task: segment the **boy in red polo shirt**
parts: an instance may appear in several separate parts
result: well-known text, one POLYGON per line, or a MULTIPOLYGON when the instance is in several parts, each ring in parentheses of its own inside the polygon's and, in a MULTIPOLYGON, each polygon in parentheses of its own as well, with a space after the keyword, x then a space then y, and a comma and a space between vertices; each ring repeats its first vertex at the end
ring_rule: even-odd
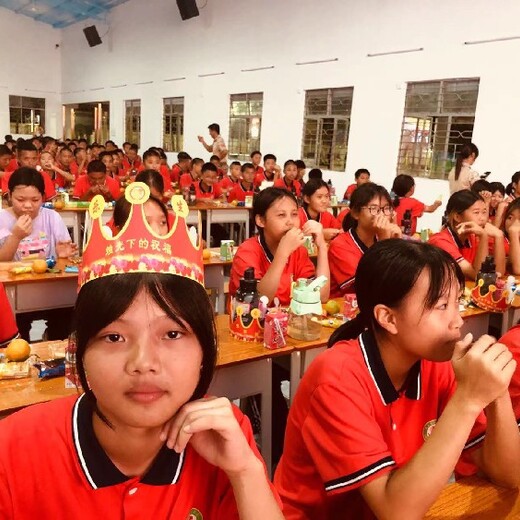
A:
POLYGON ((110 202, 119 198, 120 194, 120 186, 118 181, 106 175, 106 167, 104 163, 98 160, 94 160, 89 163, 87 170, 87 175, 81 176, 77 179, 73 194, 74 199, 85 201, 89 201, 97 194, 101 194, 105 199, 105 201, 110 202))
POLYGON ((218 182, 217 175, 217 167, 212 163, 204 163, 202 167, 200 180, 194 183, 196 198, 198 200, 213 200, 221 198, 223 194, 222 190, 218 182))
POLYGON ((141 161, 138 155, 138 146, 135 144, 131 144, 126 152, 126 156, 123 160, 123 168, 125 175, 129 175, 135 177, 136 174, 141 165, 141 161))
POLYGON ((153 147, 147 150, 143 155, 143 161, 142 165, 138 168, 138 172, 146 170, 154 170, 160 173, 163 179, 164 185, 164 196, 169 199, 173 194, 171 186, 171 181, 170 177, 169 172, 163 168, 161 154, 159 150, 153 147))
POLYGON ((264 170, 264 169, 260 164, 262 157, 262 155, 260 151, 256 150, 250 154, 251 162, 253 165, 255 172, 255 176, 258 175, 263 174, 264 170))
POLYGON ((76 179, 78 176, 86 174, 88 162, 87 157, 86 149, 78 146, 74 151, 74 161, 71 162, 70 166, 70 170, 76 179))
POLYGON ((241 202, 245 202, 246 196, 254 196, 257 192, 254 186, 254 179, 255 171, 252 163, 244 163, 241 167, 241 174, 242 180, 237 183, 230 191, 228 197, 228 202, 238 201, 241 202))
POLYGON ((256 174, 254 184, 255 182, 255 187, 260 187, 263 181, 274 182, 281 177, 281 171, 280 167, 276 163, 277 159, 274 154, 265 154, 264 159, 264 167, 262 172, 258 171, 256 174))
POLYGON ((0 145, 0 181, 8 171, 8 167, 12 157, 12 154, 9 148, 5 145, 0 145))
POLYGON ((179 182, 180 188, 188 188, 196 183, 200 179, 203 163, 204 165, 204 160, 200 158, 194 158, 191 162, 190 167, 190 171, 181 175, 179 182))
POLYGON ((241 164, 237 161, 233 161, 230 165, 229 175, 225 176, 220 183, 221 188, 225 195, 227 196, 234 187, 240 182, 241 176, 241 164))
POLYGON ((191 157, 188 153, 182 151, 177 154, 177 163, 172 167, 170 177, 172 182, 179 182, 182 175, 188 173, 190 169, 191 157))
POLYGON ((471 334, 460 340, 461 319, 458 301, 465 279, 459 267, 448 254, 427 244, 391 239, 376 243, 364 256, 357 269, 359 316, 343 326, 331 337, 330 348, 316 359, 304 375, 289 413, 284 451, 275 475, 275 483, 284 504, 284 515, 287 520, 305 519, 324 520, 335 518, 362 520, 381 518, 423 518, 446 484, 461 456, 475 462, 483 473, 500 485, 516 488, 520 482, 520 438, 507 388, 516 364, 507 348, 486 335, 473 343, 471 334))
POLYGON ((360 186, 365 183, 370 182, 370 172, 364 168, 359 168, 355 173, 355 183, 348 186, 348 187, 343 197, 344 200, 350 200, 353 192, 360 186))
POLYGON ((275 181, 274 183, 274 187, 285 189, 293 193, 298 200, 301 196, 301 185, 297 179, 298 173, 296 162, 292 160, 289 160, 284 163, 284 177, 275 181))

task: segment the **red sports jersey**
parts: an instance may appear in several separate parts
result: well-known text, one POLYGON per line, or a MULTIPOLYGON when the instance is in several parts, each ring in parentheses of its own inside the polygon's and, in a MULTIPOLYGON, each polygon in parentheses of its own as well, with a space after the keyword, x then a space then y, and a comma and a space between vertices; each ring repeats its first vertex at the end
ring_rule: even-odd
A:
POLYGON ((229 193, 228 198, 228 202, 232 202, 236 200, 236 201, 245 202, 245 196, 255 196, 256 192, 253 184, 248 188, 244 186, 242 182, 239 182, 233 187, 229 193))
POLYGON ((298 198, 301 196, 301 186, 299 181, 295 180, 289 185, 286 182, 285 178, 281 178, 283 179, 279 179, 274 182, 274 187, 285 189, 291 192, 298 198))
POLYGON ((440 232, 430 236, 429 243, 447 251, 458 263, 464 259, 472 264, 475 258, 478 245, 478 241, 475 235, 471 234, 466 242, 462 243, 458 234, 450 227, 446 225, 440 232))
MULTIPOLYGON (((269 268, 274 257, 261 235, 248 239, 239 246, 233 260, 229 285, 229 293, 232 297, 238 288, 240 279, 248 267, 253 267, 255 271, 255 277, 261 280, 269 268)), ((281 277, 276 295, 279 299, 282 306, 290 303, 291 284, 299 278, 312 278, 315 274, 315 268, 309 257, 306 249, 302 246, 292 253, 287 261, 281 277)))
MULTIPOLYGON (((50 518, 56 519, 69 517, 78 520, 91 520, 97 518, 105 520, 138 519, 184 520, 195 519, 239 519, 232 488, 226 474, 200 457, 190 445, 180 454, 163 446, 145 475, 128 478, 114 465, 97 440, 92 425, 93 407, 84 395, 79 398, 75 396, 29 407, 1 421, 0 428, 0 518, 13 519, 50 518), (37 463, 20 464, 20 452, 29 460, 37 463)), ((234 413, 251 448, 260 459, 249 422, 239 410, 234 407, 234 413)))
MULTIPOLYGON (((4 347, 13 339, 18 336, 18 330, 14 314, 6 294, 3 284, 0 283, 0 317, 1 315, 0 324, 0 348, 4 347)), ((1 504, 0 506, 0 513, 1 511, 1 504)))
POLYGON ((423 215, 425 207, 423 203, 411 197, 399 197, 399 205, 395 208, 396 216, 396 222, 398 226, 402 226, 402 220, 403 220, 405 211, 410 210, 411 212, 411 231, 413 235, 416 231, 417 227, 417 219, 423 215))
POLYGON ((368 248, 361 240, 354 229, 350 229, 348 232, 338 234, 330 243, 328 254, 331 278, 330 283, 330 297, 335 298, 340 297, 344 294, 349 293, 355 293, 355 273, 360 260, 368 248))
POLYGON ((142 163, 140 159, 137 157, 131 165, 127 157, 124 157, 122 163, 122 169, 126 172, 124 173, 128 174, 130 170, 135 169, 136 171, 140 168, 142 163))
MULTIPOLYGON (((88 192, 91 187, 88 175, 84 175, 77 178, 73 194, 73 198, 80 199, 88 192)), ((121 193, 120 189, 120 185, 118 181, 107 175, 105 181, 110 193, 115 201, 118 199, 121 193)), ((89 200, 93 198, 94 195, 92 195, 89 200)))
POLYGON ((172 182, 179 182, 181 176, 185 172, 183 172, 178 164, 175 164, 172 168, 170 174, 171 183, 172 182))
MULTIPOLYGON (((376 519, 359 492, 360 487, 406 464, 422 446, 430 434, 456 387, 454 374, 450 363, 436 363, 424 360, 417 362, 410 370, 406 387, 399 391, 394 387, 382 361, 379 349, 372 333, 366 331, 356 340, 339 342, 318 357, 304 375, 289 413, 285 438, 284 451, 276 472, 274 482, 284 505, 284 516, 287 520, 376 519)), ((484 436, 485 416, 480 414, 464 450, 466 454, 478 447, 484 436)))
POLYGON ((204 189, 201 185, 201 180, 194 183, 196 199, 216 199, 220 198, 222 194, 222 190, 218 182, 211 186, 207 189, 204 189))
POLYGON ((74 176, 76 178, 81 175, 87 174, 87 171, 88 163, 86 160, 80 172, 79 167, 79 166, 77 162, 76 161, 72 161, 70 165, 70 171, 74 176))
MULTIPOLYGON (((341 225, 333 215, 330 212, 326 211, 325 212, 319 213, 317 218, 313 219, 320 223, 324 229, 331 228, 337 229, 341 229, 341 225)), ((308 220, 313 220, 309 214, 306 208, 300 207, 299 209, 300 227, 301 229, 308 220)))
POLYGON ((12 158, 9 163, 6 169, 6 171, 10 172, 14 171, 19 167, 18 162, 16 158, 12 158))

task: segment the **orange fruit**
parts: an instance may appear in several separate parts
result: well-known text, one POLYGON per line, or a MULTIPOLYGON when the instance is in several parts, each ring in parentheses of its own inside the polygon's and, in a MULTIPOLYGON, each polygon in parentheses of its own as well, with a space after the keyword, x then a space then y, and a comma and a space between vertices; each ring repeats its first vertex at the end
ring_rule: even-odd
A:
POLYGON ((28 342, 23 339, 19 338, 11 341, 5 350, 5 354, 8 360, 17 362, 21 362, 27 360, 31 353, 31 348, 28 342))
POLYGON ((42 259, 37 259, 33 261, 32 265, 32 269, 34 273, 41 274, 46 273, 48 268, 46 260, 42 259))
POLYGON ((202 255, 203 259, 207 259, 206 260, 211 258, 211 251, 208 249, 204 249, 202 255))

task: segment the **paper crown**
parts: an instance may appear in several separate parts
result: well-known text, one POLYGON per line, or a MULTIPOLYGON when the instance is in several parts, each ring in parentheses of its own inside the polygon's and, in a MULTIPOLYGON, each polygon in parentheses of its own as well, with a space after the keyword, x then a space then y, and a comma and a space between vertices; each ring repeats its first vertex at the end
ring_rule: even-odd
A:
POLYGON ((240 304, 235 307, 237 308, 232 308, 230 315, 230 329, 231 335, 238 339, 245 341, 260 341, 263 339, 264 331, 263 322, 264 324, 264 315, 260 309, 254 308, 249 312, 243 308, 240 304))
POLYGON ((176 195, 172 196, 172 207, 176 218, 172 227, 166 235, 158 235, 150 227, 144 214, 144 205, 150 196, 150 189, 145 183, 135 182, 126 187, 124 196, 131 205, 128 219, 119 233, 113 237, 107 237, 103 229, 102 216, 105 205, 104 197, 98 194, 93 198, 88 209, 92 222, 92 230, 84 251, 79 277, 79 287, 92 280, 109 275, 132 273, 160 273, 177 275, 191 279, 203 285, 204 280, 201 241, 196 245, 196 238, 192 239, 186 225, 186 218, 189 213, 188 206, 181 196, 176 195))
POLYGON ((494 285, 490 285, 487 290, 483 289, 484 281, 483 279, 479 279, 475 286, 471 291, 471 301, 480 308, 490 312, 501 313, 505 312, 510 307, 512 298, 509 290, 507 289, 498 288, 494 285))

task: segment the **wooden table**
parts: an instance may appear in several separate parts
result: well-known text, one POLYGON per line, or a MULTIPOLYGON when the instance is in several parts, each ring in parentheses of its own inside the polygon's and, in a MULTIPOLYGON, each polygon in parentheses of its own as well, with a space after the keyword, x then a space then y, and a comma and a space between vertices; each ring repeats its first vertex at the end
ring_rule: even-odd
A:
POLYGON ((6 270, 0 270, 0 283, 4 284, 9 301, 15 313, 61 308, 73 306, 76 300, 78 279, 78 273, 64 273, 65 265, 70 265, 70 261, 66 259, 59 259, 56 266, 62 272, 39 274, 31 273, 15 275, 6 270))
POLYGON ((449 485, 444 490, 424 518, 428 520, 453 520, 457 519, 478 520, 504 520, 520 518, 520 507, 519 490, 515 490, 500 488, 485 480, 475 477, 470 477, 449 485))
MULTIPOLYGON (((271 471, 272 379, 272 358, 278 356, 292 353, 296 341, 290 340, 285 348, 274 350, 268 350, 260 343, 242 342, 231 337, 229 330, 229 316, 223 315, 216 318, 219 344, 217 368, 209 390, 210 394, 226 396, 230 399, 239 399, 253 395, 261 394, 261 413, 262 425, 261 436, 262 454, 270 473, 271 471)), ((30 378, 0 381, 0 417, 7 415, 23 407, 75 394, 76 389, 66 389, 64 377, 41 381, 34 376, 30 378)), ((44 358, 50 357, 50 348, 65 349, 66 341, 59 342, 44 342, 32 345, 33 352, 44 358)))

